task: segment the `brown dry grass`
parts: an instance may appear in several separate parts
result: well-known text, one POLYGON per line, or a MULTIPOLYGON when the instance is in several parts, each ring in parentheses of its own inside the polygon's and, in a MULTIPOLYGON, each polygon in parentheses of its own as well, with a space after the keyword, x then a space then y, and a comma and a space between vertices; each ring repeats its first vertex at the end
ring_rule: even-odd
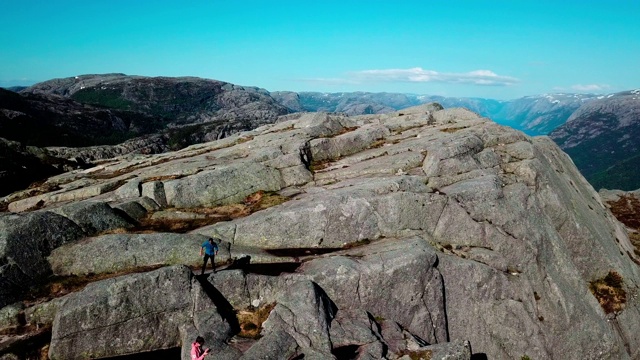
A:
POLYGON ((143 164, 137 164, 126 167, 112 172, 108 172, 107 170, 102 170, 92 174, 88 176, 95 179, 109 179, 124 175, 143 168, 152 167, 175 160, 179 160, 191 157, 194 157, 210 152, 224 148, 233 146, 234 144, 229 145, 216 148, 207 148, 185 154, 181 156, 167 157, 147 163, 143 164))
MULTIPOLYGON (((41 360, 48 360, 49 343, 51 339, 51 326, 41 326, 39 327, 31 325, 27 326, 22 326, 19 332, 14 334, 6 334, 7 337, 16 336, 20 337, 1 344, 2 349, 0 353, 11 353, 18 355, 17 359, 41 360)), ((13 359, 13 357, 8 358, 13 359)))
POLYGON ((415 351, 407 350, 403 350, 397 353, 398 357, 401 357, 407 355, 412 360, 431 360, 432 356, 432 351, 430 350, 413 350, 415 351))
POLYGON ((354 127, 345 127, 343 128, 335 134, 327 137, 329 138, 334 137, 350 132, 354 131, 359 128, 356 126, 354 127))
MULTIPOLYGON (((126 231, 123 233, 153 233, 158 232, 181 233, 186 233, 192 230, 222 221, 227 221, 231 219, 227 217, 211 217, 196 219, 153 219, 148 217, 140 220, 138 225, 131 231, 126 231)), ((122 229, 118 229, 118 231, 122 231, 122 229)))
POLYGON ((280 133, 289 131, 294 130, 294 126, 293 124, 289 126, 288 127, 277 130, 269 131, 271 133, 280 133))
POLYGON ((248 136, 244 137, 241 137, 236 140, 235 144, 241 144, 250 141, 254 139, 254 136, 248 136))
POLYGON ((144 183, 156 181, 173 180, 182 178, 186 176, 187 175, 182 174, 179 174, 175 175, 168 175, 158 176, 146 178, 141 182, 144 183))
POLYGON ((368 149, 380 148, 386 144, 386 140, 382 139, 380 139, 371 143, 368 147, 368 149))
POLYGON ((626 293, 623 287, 623 279, 621 275, 615 271, 611 271, 604 277, 590 282, 589 289, 596 298, 605 312, 606 313, 617 313, 623 310, 626 299, 626 293))
POLYGON ((276 193, 259 191, 246 197, 242 203, 225 205, 213 207, 184 209, 166 209, 163 211, 180 211, 184 213, 191 213, 207 216, 204 218, 186 219, 182 218, 175 219, 169 218, 152 218, 152 214, 148 214, 146 217, 139 220, 137 225, 132 229, 120 228, 107 231, 100 234, 148 233, 159 232, 184 233, 223 221, 229 221, 238 218, 247 216, 255 212, 275 206, 285 202, 289 199, 276 193))
POLYGON ((39 182, 35 182, 29 185, 27 189, 23 193, 18 196, 13 196, 7 199, 9 200, 0 202, 0 212, 7 212, 9 203, 40 195, 62 189, 58 184, 49 184, 44 181, 39 182))
POLYGON ((272 303, 256 309, 252 308, 238 311, 236 315, 240 326, 240 332, 237 336, 254 339, 258 339, 261 337, 262 325, 266 320, 276 304, 272 303))
POLYGON ((453 128, 448 128, 440 129, 441 132, 450 133, 454 133, 460 130, 467 128, 468 127, 451 127, 453 128))
POLYGON ((628 196, 622 195, 618 201, 612 202, 607 202, 611 207, 611 211, 616 218, 621 222, 627 226, 636 230, 640 230, 640 199, 633 196, 628 196))
POLYGON ((312 161, 312 162, 309 167, 309 172, 314 173, 320 171, 326 168, 331 164, 332 160, 330 159, 325 159, 327 160, 317 161, 312 161))
POLYGON ((25 305, 29 306, 30 305, 51 299, 61 297, 70 293, 80 291, 87 285, 90 283, 106 279, 131 274, 153 271, 163 266, 164 265, 156 265, 152 266, 145 266, 114 273, 92 274, 81 276, 66 276, 52 277, 48 283, 42 286, 34 292, 29 300, 25 301, 25 305))
POLYGON ((287 202, 288 198, 278 194, 270 192, 259 191, 251 195, 246 198, 244 204, 249 206, 251 212, 257 211, 272 207, 287 202))
POLYGON ((368 239, 364 239, 355 242, 349 243, 342 247, 342 249, 351 249, 366 245, 370 244, 372 240, 368 239))
MULTIPOLYGON (((636 231, 629 232, 629 238, 634 248, 634 252, 636 256, 640 256, 640 233, 636 232, 640 230, 640 200, 634 196, 623 195, 616 201, 608 202, 612 213, 618 220, 628 227, 633 229, 636 231)), ((639 265, 640 265, 639 261, 629 254, 630 258, 639 265)))
POLYGON ((634 253, 638 256, 640 256, 640 233, 634 232, 630 232, 629 234, 629 238, 631 242, 635 249, 634 248, 634 253))

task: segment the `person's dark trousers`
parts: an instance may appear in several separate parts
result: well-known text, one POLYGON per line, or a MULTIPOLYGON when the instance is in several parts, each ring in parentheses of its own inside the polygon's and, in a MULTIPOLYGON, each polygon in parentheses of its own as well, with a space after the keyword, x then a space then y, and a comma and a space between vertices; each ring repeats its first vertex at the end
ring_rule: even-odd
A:
POLYGON ((215 273, 215 261, 214 259, 215 255, 211 255, 205 254, 203 263, 201 275, 205 273, 205 271, 207 263, 208 260, 211 259, 212 268, 214 273, 215 273))

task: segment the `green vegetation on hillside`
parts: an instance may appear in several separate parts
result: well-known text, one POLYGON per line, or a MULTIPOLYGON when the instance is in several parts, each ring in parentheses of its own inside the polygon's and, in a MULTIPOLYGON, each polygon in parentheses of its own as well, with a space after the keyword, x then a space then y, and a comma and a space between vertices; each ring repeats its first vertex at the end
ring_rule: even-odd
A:
POLYGON ((99 88, 93 87, 80 90, 73 94, 71 98, 79 102, 108 108, 124 110, 131 110, 134 104, 132 102, 122 98, 122 90, 117 88, 99 88))
POLYGON ((587 178, 596 190, 603 188, 612 189, 619 189, 628 191, 640 188, 640 171, 639 167, 640 161, 640 154, 634 156, 616 163, 602 171, 592 175, 587 178))

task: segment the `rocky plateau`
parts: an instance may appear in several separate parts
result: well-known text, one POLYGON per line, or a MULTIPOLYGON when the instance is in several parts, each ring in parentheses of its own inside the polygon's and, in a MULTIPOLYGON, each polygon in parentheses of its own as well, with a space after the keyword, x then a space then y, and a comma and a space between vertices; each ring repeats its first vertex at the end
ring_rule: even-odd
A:
MULTIPOLYGON (((274 123, 175 151, 158 154, 128 154, 101 161, 98 165, 53 176, 40 185, 4 196, 0 225, 0 357, 12 359, 39 355, 55 359, 189 358, 190 343, 200 334, 217 359, 640 359, 639 253, 624 225, 613 216, 608 205, 578 171, 569 157, 548 137, 531 137, 461 108, 444 109, 435 103, 388 113, 353 116, 324 113, 297 113, 280 116, 274 123), (220 238, 216 272, 199 275, 199 248, 208 237, 220 238)), ((52 88, 66 96, 77 88, 67 85, 52 88)))

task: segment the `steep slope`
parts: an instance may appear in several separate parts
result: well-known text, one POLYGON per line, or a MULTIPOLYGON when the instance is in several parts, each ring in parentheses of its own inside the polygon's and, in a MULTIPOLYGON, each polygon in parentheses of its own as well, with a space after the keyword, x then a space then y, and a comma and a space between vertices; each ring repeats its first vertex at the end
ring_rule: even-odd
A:
POLYGON ((57 96, 36 95, 27 93, 20 94, 0 89, 0 136, 11 140, 18 141, 26 145, 43 147, 48 146, 84 146, 102 144, 115 144, 126 140, 130 138, 159 131, 168 123, 161 118, 129 111, 106 109, 82 104, 75 101, 57 96))
POLYGON ((578 168, 595 188, 602 188, 632 190, 640 187, 640 130, 640 90, 633 90, 610 95, 590 102, 577 110, 569 119, 566 124, 553 131, 550 136, 563 150, 569 154, 578 168))
POLYGON ((50 358, 108 357, 181 347, 186 360, 191 340, 200 333, 220 359, 259 358, 401 358, 434 355, 443 348, 460 350, 455 358, 470 359, 471 348, 479 359, 573 359, 596 358, 634 359, 640 357, 640 305, 635 295, 640 284, 640 261, 622 225, 617 222, 565 153, 547 137, 532 138, 463 109, 443 109, 438 105, 425 105, 388 114, 350 117, 323 113, 292 114, 254 130, 169 153, 117 159, 88 170, 63 174, 49 179, 40 194, 17 193, 4 199, 13 213, 0 216, 0 303, 4 305, 31 296, 21 284, 46 282, 51 274, 83 284, 100 276, 112 278, 93 283, 82 290, 42 304, 22 303, 25 322, 52 326, 50 358), (217 273, 198 277, 183 265, 199 268, 198 247, 210 236, 221 238, 217 273), (234 336, 251 330, 264 336, 258 340, 240 340, 234 336), (37 318, 46 309, 49 315, 37 318))

